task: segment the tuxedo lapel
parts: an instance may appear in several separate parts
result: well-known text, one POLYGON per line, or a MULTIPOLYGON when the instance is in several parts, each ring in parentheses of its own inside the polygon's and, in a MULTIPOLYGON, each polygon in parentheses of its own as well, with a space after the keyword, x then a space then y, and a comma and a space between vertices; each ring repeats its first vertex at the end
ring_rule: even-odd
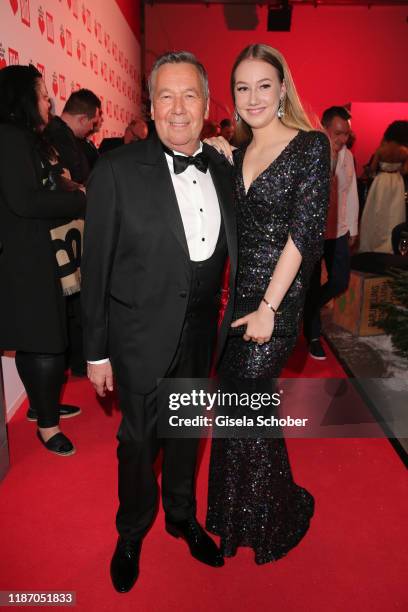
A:
POLYGON ((186 255, 189 259, 189 252, 185 233, 180 211, 165 155, 160 141, 157 136, 153 135, 146 143, 146 149, 138 150, 137 162, 150 167, 148 181, 150 185, 150 191, 153 205, 160 209, 165 220, 170 230, 172 231, 186 255))
POLYGON ((156 205, 161 208, 163 215, 167 222, 168 226, 175 236, 188 258, 190 258, 185 232, 176 195, 170 174, 167 162, 164 154, 159 158, 155 167, 152 178, 154 187, 153 193, 156 205))
MULTIPOLYGON (((170 173, 162 145, 157 136, 152 136, 146 143, 146 149, 134 148, 137 153, 136 161, 151 168, 150 179, 152 198, 154 205, 160 209, 164 218, 188 258, 189 252, 180 210, 170 173)), ((235 277, 237 261, 237 251, 236 224, 233 199, 232 179, 232 171, 227 161, 212 148, 204 143, 203 152, 209 157, 209 169, 216 191, 225 228, 229 255, 231 263, 231 271, 233 278, 235 277)))
POLYGON ((237 239, 236 220, 234 210, 232 182, 233 181, 231 169, 226 169, 224 164, 229 162, 224 161, 217 153, 210 151, 211 147, 204 145, 204 150, 209 158, 209 168, 217 194, 226 233, 229 254, 231 265, 231 273, 235 278, 237 261, 237 239))

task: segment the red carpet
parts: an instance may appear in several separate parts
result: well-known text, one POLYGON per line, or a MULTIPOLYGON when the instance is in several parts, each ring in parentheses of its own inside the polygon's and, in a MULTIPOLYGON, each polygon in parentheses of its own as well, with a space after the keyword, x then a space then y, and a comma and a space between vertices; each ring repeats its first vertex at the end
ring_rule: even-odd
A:
MULTIPOLYGON (((48 454, 34 437, 35 425, 26 421, 24 405, 9 425, 12 468, 0 488, 0 590, 29 590, 77 591, 77 609, 86 612, 126 610, 150 612, 269 610, 291 612, 302 610, 309 612, 386 612, 408 609, 406 581, 408 495, 405 468, 387 440, 288 440, 288 446, 296 481, 312 491, 316 501, 316 511, 310 530, 303 541, 288 556, 274 564, 255 566, 251 550, 243 549, 221 569, 211 569, 189 558, 185 544, 165 535, 161 511, 143 546, 140 581, 129 594, 119 595, 111 588, 108 566, 115 543, 116 477, 115 435, 119 421, 118 411, 106 414, 98 404, 87 381, 72 378, 67 387, 64 400, 82 405, 83 415, 63 423, 65 432, 75 441, 78 453, 73 457, 63 458, 48 454)), ((345 376, 332 354, 326 362, 318 363, 306 357, 305 347, 299 346, 285 372, 290 376, 345 376)), ((199 519, 204 519, 209 451, 207 443, 198 479, 199 519)))

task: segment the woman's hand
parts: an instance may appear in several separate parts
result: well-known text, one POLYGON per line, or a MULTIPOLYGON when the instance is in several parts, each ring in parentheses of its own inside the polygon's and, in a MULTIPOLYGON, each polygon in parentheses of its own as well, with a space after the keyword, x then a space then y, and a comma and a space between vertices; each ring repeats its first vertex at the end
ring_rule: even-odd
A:
POLYGON ((218 137, 213 137, 205 139, 204 141, 207 145, 211 146, 216 149, 219 153, 223 155, 227 158, 231 165, 233 165, 233 160, 232 151, 235 150, 235 147, 232 147, 226 139, 221 136, 216 136, 218 137))
POLYGON ((244 341, 253 341, 261 344, 270 341, 274 327, 274 312, 267 307, 261 304, 257 310, 235 321, 231 325, 231 327, 238 327, 242 325, 246 325, 246 330, 243 336, 244 341))

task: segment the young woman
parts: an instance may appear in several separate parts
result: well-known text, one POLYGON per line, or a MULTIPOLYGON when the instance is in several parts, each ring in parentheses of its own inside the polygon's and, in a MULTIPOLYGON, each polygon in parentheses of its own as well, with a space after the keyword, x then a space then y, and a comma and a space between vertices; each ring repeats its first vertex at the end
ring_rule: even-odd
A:
POLYGON ((0 70, 0 239, 3 247, 0 256, 0 283, 2 294, 0 305, 0 350, 16 350, 16 365, 30 402, 29 419, 37 421, 39 439, 49 451, 62 455, 71 455, 75 450, 71 442, 59 429, 59 418, 79 414, 80 408, 59 404, 59 397, 64 378, 66 338, 66 329, 63 292, 59 277, 56 256, 51 240, 50 229, 84 215, 86 199, 79 186, 63 177, 63 169, 59 167, 55 151, 48 146, 41 135, 49 119, 50 102, 45 84, 39 72, 32 66, 11 66, 0 70))
MULTIPOLYGON (((240 53, 232 69, 231 86, 238 121, 237 134, 245 143, 234 152, 235 184, 239 250, 234 323, 219 370, 222 377, 249 382, 255 390, 257 383, 278 377, 296 343, 308 280, 315 263, 321 255, 328 203, 330 172, 330 144, 324 134, 313 129, 301 105, 288 66, 280 53, 266 44, 250 45, 240 53)), ((261 564, 280 558, 299 542, 307 530, 313 513, 314 499, 308 492, 293 482, 284 439, 230 439, 213 439, 210 472, 207 529, 221 536, 221 547, 225 556, 233 556, 240 545, 254 548, 256 563, 261 564)), ((217 139, 210 142, 228 154, 228 148, 217 139)))

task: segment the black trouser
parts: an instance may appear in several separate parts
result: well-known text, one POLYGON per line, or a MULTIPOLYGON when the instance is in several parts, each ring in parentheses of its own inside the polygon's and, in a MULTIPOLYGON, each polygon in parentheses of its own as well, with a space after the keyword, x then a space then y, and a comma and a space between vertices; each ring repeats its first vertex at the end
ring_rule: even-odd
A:
POLYGON ((85 374, 87 369, 83 346, 83 334, 80 299, 80 292, 66 297, 67 313, 67 322, 68 342, 67 359, 68 365, 74 373, 85 374))
MULTIPOLYGON (((153 521, 157 508, 157 483, 153 465, 161 447, 163 450, 162 479, 162 498, 166 517, 172 521, 181 521, 195 515, 196 508, 195 493, 195 476, 198 439, 157 439, 157 431, 157 389, 146 395, 135 394, 119 387, 118 391, 123 418, 118 432, 119 488, 119 499, 120 503, 116 523, 119 534, 126 539, 138 540, 144 536, 153 521)), ((216 335, 217 311, 204 313, 190 312, 187 316, 175 357, 166 375, 167 378, 200 378, 208 376, 216 335)))
POLYGON ((304 314, 304 334, 309 342, 313 339, 320 337, 321 331, 321 326, 320 309, 332 299, 347 290, 350 277, 350 253, 348 239, 348 233, 336 239, 329 239, 325 240, 323 257, 325 261, 328 276, 328 280, 324 285, 320 286, 321 274, 321 260, 317 263, 311 277, 310 283, 305 303, 304 314))
POLYGON ((57 426, 59 422, 59 399, 64 378, 65 362, 65 353, 53 354, 48 354, 17 351, 15 359, 17 370, 25 388, 31 408, 36 411, 38 418, 37 423, 39 428, 45 428, 57 426))

